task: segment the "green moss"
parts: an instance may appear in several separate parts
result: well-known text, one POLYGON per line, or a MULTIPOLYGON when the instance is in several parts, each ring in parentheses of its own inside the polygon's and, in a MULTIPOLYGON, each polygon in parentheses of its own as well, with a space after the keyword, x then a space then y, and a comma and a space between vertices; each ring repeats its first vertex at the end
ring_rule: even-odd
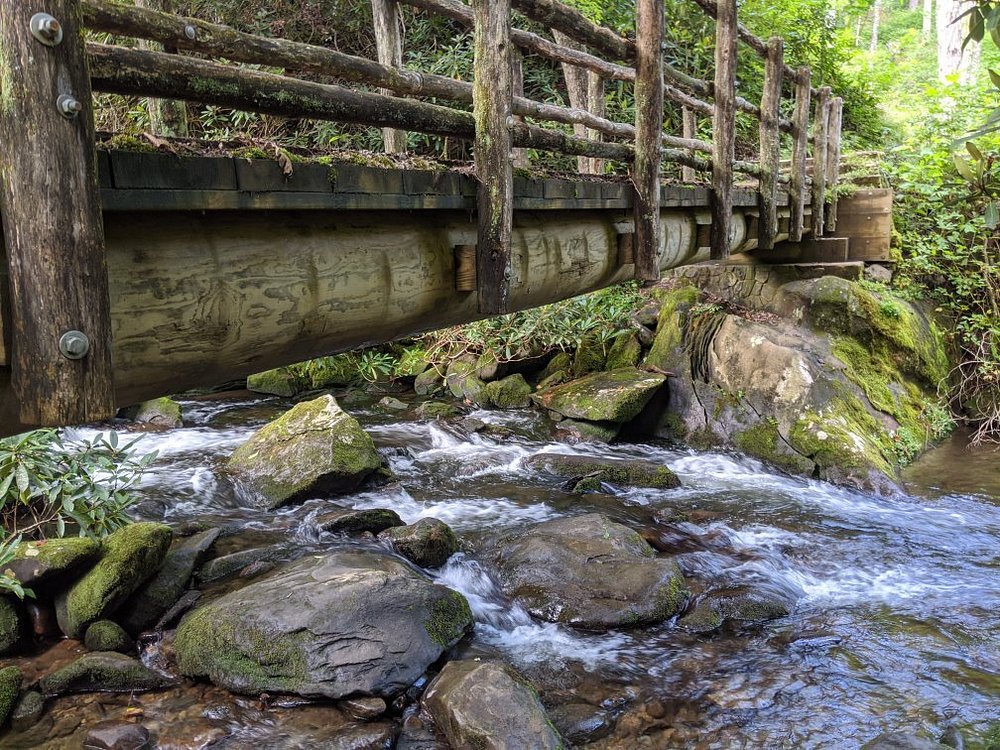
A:
POLYGON ((625 333, 615 337, 606 359, 605 368, 611 370, 626 367, 636 367, 642 355, 642 346, 635 334, 625 333))
POLYGON ((449 648, 459 640, 471 629, 473 622, 473 616, 468 603, 464 596, 456 591, 448 590, 445 596, 438 600, 432 605, 430 617, 423 624, 425 630, 433 641, 443 649, 449 648))
POLYGON ((895 457, 888 439, 878 437, 885 435, 884 429, 867 410, 858 398, 852 394, 845 391, 833 398, 827 407, 819 411, 803 415, 794 425, 788 439, 793 449, 810 458, 822 469, 859 470, 874 469, 888 477, 895 476, 895 457))
POLYGON ((798 455, 780 450, 783 442, 778 429, 777 421, 773 418, 769 418, 749 428, 735 433, 732 438, 734 444, 738 449, 747 454, 765 461, 791 473, 798 474, 805 473, 811 470, 812 462, 798 455))
POLYGON ((571 419, 612 422, 620 424, 630 421, 638 415, 665 381, 664 376, 631 368, 623 368, 616 370, 594 373, 570 382, 536 393, 533 397, 536 402, 571 419))
POLYGON ((102 144, 106 148, 110 150, 145 153, 157 153, 157 148, 147 141, 125 133, 121 133, 113 136, 102 144))
POLYGON ((17 666, 9 666, 0 670, 0 727, 4 724, 9 716, 14 707, 17 700, 23 678, 21 671, 17 666))
POLYGON ((452 417, 457 415, 459 411, 454 405, 442 402, 432 401, 426 401, 419 406, 415 411, 416 416, 422 419, 443 419, 452 417))
POLYGON ((578 377, 604 369, 607 356, 603 342, 597 337, 591 336, 583 339, 577 348, 573 358, 572 369, 573 374, 578 377))
POLYGON ((273 154, 269 153, 259 146, 247 146, 234 149, 231 153, 235 157, 249 159, 273 159, 273 154))
POLYGON ((253 392, 275 395, 290 398, 310 388, 310 380, 298 367, 282 367, 251 375, 247 379, 247 389, 253 392))
POLYGON ((182 409, 179 403, 168 397, 161 397, 139 404, 133 419, 138 422, 174 426, 179 426, 183 424, 182 409))
POLYGON ((569 371, 572 365, 572 357, 568 352, 560 351, 551 358, 543 369, 538 375, 539 382, 543 381, 548 378, 557 373, 565 373, 569 371))
POLYGON ((1000 750, 1000 720, 991 724, 983 738, 984 750, 1000 750))
POLYGON ((0 654, 6 654, 16 649, 22 641, 23 631, 22 620, 17 603, 11 597, 0 597, 0 654))
POLYGON ((683 345, 685 321, 687 310, 698 301, 701 293, 699 289, 685 282, 679 286, 657 293, 661 304, 657 325, 656 335, 652 346, 645 360, 647 364, 667 370, 672 366, 676 351, 683 345))
POLYGON ((716 433, 708 424, 692 431, 687 435, 686 442, 693 448, 697 450, 709 450, 723 445, 726 441, 716 433))
POLYGON ((84 639, 85 647, 91 651, 112 651, 122 653, 127 653, 135 649, 135 644, 125 631, 115 622, 108 620, 100 620, 88 626, 84 639))
POLYGON ((504 409, 527 408, 531 403, 530 397, 532 389, 521 374, 514 374, 500 380, 487 383, 485 387, 485 397, 490 403, 498 408, 504 409))
POLYGON ((110 692, 127 692, 153 690, 164 686, 167 682, 162 676, 148 668, 136 659, 113 652, 93 652, 84 655, 70 664, 42 677, 37 685, 44 695, 60 695, 69 693, 101 691, 110 692))

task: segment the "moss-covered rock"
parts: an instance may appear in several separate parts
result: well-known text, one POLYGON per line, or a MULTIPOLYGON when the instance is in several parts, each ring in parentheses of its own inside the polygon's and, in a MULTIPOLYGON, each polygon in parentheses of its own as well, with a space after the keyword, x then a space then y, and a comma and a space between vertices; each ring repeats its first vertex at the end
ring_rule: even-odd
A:
POLYGON ((169 527, 156 523, 136 523, 117 530, 103 541, 101 559, 78 581, 56 597, 56 609, 59 626, 66 635, 72 638, 79 638, 89 624, 113 614, 141 585, 155 574, 166 553, 171 541, 172 533, 169 527))
POLYGON ((84 655, 70 664, 42 677, 38 684, 39 689, 45 696, 52 696, 84 692, 143 692, 164 688, 170 682, 134 658, 113 652, 93 652, 84 655))
POLYGON ((615 440, 620 430, 621 425, 613 422, 594 422, 561 418, 555 425, 555 430, 560 440, 570 443, 587 443, 608 444, 615 440))
POLYGON ((23 678, 21 670, 14 665, 0 669, 0 728, 5 723, 15 707, 23 678))
POLYGON ((428 687, 422 699, 423 704, 452 747, 479 750, 563 750, 563 742, 549 720, 534 688, 511 668, 497 661, 476 659, 449 662, 428 687))
POLYGON ((260 429, 233 453, 227 464, 228 469, 253 489, 255 502, 266 508, 273 509, 312 495, 332 495, 351 491, 376 472, 383 470, 384 464, 371 438, 354 418, 343 411, 332 396, 326 395, 317 399, 301 403, 260 429))
POLYGON ((87 627, 84 639, 84 645, 88 650, 96 652, 117 652, 125 654, 135 651, 135 643, 120 625, 110 620, 100 620, 87 627))
POLYGON ((779 432, 777 421, 773 417, 764 419, 752 426, 734 431, 730 437, 733 444, 742 452, 766 462, 792 474, 810 474, 814 469, 815 463, 805 456, 791 449, 779 432))
POLYGON ((531 404, 531 387, 519 372, 499 380, 495 380, 486 384, 485 395, 490 404, 501 409, 519 409, 528 408, 531 404))
POLYGON ((36 724, 42 716, 45 702, 42 694, 34 690, 30 690, 22 693, 10 715, 11 727, 16 732, 23 732, 36 724))
POLYGON ((482 407, 489 407, 489 399, 486 392, 486 384, 478 377, 476 362, 470 359, 461 358, 452 361, 448 367, 445 381, 449 389, 454 396, 468 401, 482 407))
POLYGON ((22 645, 25 633, 24 620, 20 603, 11 597, 5 596, 0 596, 0 655, 5 655, 15 651, 22 645))
POLYGON ((79 537, 26 542, 19 545, 16 555, 8 565, 22 585, 34 589, 43 588, 53 585, 67 584, 72 577, 97 560, 101 552, 101 545, 97 540, 79 537))
POLYGON ((162 397, 140 403, 122 410, 122 416, 135 422, 165 429, 183 427, 182 410, 180 404, 168 397, 162 397))
POLYGON ((310 382, 300 371, 287 367, 282 367, 250 375, 247 379, 247 389, 253 392, 290 398, 310 388, 310 382))
POLYGON ((604 342, 595 336, 588 336, 581 341, 574 354, 571 370, 576 378, 605 369, 607 354, 604 342))
POLYGON ((177 631, 175 646, 180 672, 190 677, 207 677, 215 683, 239 693, 284 692, 334 699, 355 695, 390 697, 407 688, 473 625, 472 614, 461 595, 427 580, 393 557, 359 552, 338 552, 320 556, 307 556, 268 577, 199 608, 185 617, 177 631))
POLYGON ((439 419, 445 419, 453 417, 461 413, 455 405, 443 402, 435 401, 427 401, 420 404, 415 411, 415 414, 418 418, 426 420, 439 419))
POLYGON ((416 376, 414 383, 414 391, 419 395, 433 395, 443 391, 445 387, 443 375, 437 366, 431 366, 416 376))
POLYGON ((642 487, 668 489, 680 487, 680 481, 674 472, 666 466, 647 461, 603 459, 581 455, 568 455, 549 453, 539 453, 525 461, 526 466, 541 469, 561 477, 572 478, 594 478, 599 483, 606 483, 624 487, 642 487))
POLYGON ((390 509, 361 509, 339 508, 318 515, 315 519, 316 526, 319 530, 332 533, 351 534, 359 534, 365 532, 376 534, 392 527, 403 527, 404 523, 396 512, 390 509))
POLYGON ((652 346, 645 359, 647 365, 663 370, 671 371, 677 368, 679 351, 683 348, 687 312, 699 300, 700 290, 681 279, 679 284, 671 288, 656 290, 660 306, 655 338, 652 346))
POLYGON ((787 616, 791 610, 788 603, 772 595, 753 590, 747 587, 733 587, 714 590, 702 595, 692 609, 681 617, 678 624, 688 630, 697 633, 708 633, 719 629, 725 625, 740 628, 760 625, 768 621, 787 616))
POLYGON ((392 549, 421 567, 438 567, 444 564, 451 555, 458 551, 458 540, 451 528, 443 522, 433 518, 424 518, 410 525, 387 529, 379 534, 379 538, 389 543, 392 549))
POLYGON ((611 370, 629 367, 635 367, 640 361, 642 354, 642 346, 637 336, 632 333, 623 333, 615 338, 608 353, 605 365, 605 369, 611 370))
POLYGON ((559 351, 551 358, 537 376, 537 381, 540 383, 546 379, 557 373, 568 373, 572 366, 573 357, 567 352, 563 351, 559 351))
POLYGON ((539 405, 573 419, 610 422, 620 424, 635 418, 666 381, 664 374, 646 372, 633 368, 624 368, 611 371, 594 373, 570 382, 537 392, 532 397, 539 405))

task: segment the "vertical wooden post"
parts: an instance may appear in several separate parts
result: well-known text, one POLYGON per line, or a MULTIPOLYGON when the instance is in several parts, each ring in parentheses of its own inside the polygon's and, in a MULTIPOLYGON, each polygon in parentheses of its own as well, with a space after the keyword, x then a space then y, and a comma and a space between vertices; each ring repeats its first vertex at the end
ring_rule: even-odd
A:
POLYGON ((474 0, 474 95, 473 110, 476 127, 474 146, 478 185, 477 279, 479 286, 479 311, 488 315, 508 312, 511 265, 512 202, 511 128, 513 121, 511 110, 512 90, 511 44, 510 39, 511 15, 510 0, 474 0))
MULTIPOLYGON (((697 131, 696 113, 691 109, 686 106, 682 108, 682 136, 686 139, 692 139, 696 137, 697 131)), ((686 183, 694 182, 696 178, 696 171, 691 167, 683 166, 681 171, 682 177, 682 181, 686 183)))
MULTIPOLYGON (((512 46, 511 51, 512 77, 512 92, 514 97, 523 97, 524 93, 523 66, 523 58, 521 52, 516 46, 512 46)), ((527 168, 530 164, 528 149, 522 148, 515 148, 513 151, 513 166, 516 168, 527 168)), ((515 120, 519 122, 523 122, 524 118, 520 116, 515 116, 515 120)))
MULTIPOLYGON (((384 65, 398 68, 402 68, 402 42, 400 9, 397 0, 372 0, 373 21, 378 61, 384 65)), ((383 127, 383 144, 386 153, 406 153, 406 131, 383 127)), ((392 94, 390 90, 380 89, 381 93, 392 94)))
MULTIPOLYGON (((601 75, 593 71, 589 71, 587 96, 590 112, 599 117, 605 117, 605 81, 601 75)), ((588 173, 598 175, 604 174, 604 160, 598 157, 593 157, 588 160, 588 173)), ((587 138, 593 141, 600 141, 604 138, 600 131, 588 129, 587 138)))
POLYGON ((784 61, 784 44, 780 37, 772 37, 768 43, 761 108, 761 118, 759 131, 760 145, 760 210, 758 238, 758 249, 773 250, 778 229, 777 196, 780 149, 779 117, 784 61))
POLYGON ((840 179, 841 144, 842 126, 843 99, 839 97, 833 99, 831 104, 827 166, 827 183, 832 192, 828 207, 826 229, 832 233, 836 230, 837 221, 838 201, 837 189, 840 179))
POLYGON ((716 29, 714 97, 715 101, 712 153, 712 190, 711 259, 724 261, 730 254, 732 211, 733 162, 735 158, 735 82, 737 45, 738 37, 736 0, 719 0, 716 29))
POLYGON ((795 91, 795 106, 793 116, 793 145, 789 196, 790 206, 789 241, 800 242, 803 236, 806 195, 806 164, 808 152, 808 125, 811 91, 811 70, 807 67, 800 67, 797 72, 795 91))
MULTIPOLYGON (((163 99, 149 99, 147 106, 150 118, 150 129, 152 133, 163 136, 172 137, 185 137, 189 136, 187 114, 187 105, 184 101, 163 99)), ((136 0, 136 6, 167 13, 174 13, 176 9, 174 0, 136 0)), ((177 47, 168 47, 155 42, 139 40, 139 46, 144 49, 161 50, 177 54, 177 47)))
POLYGON ((660 165, 662 153, 663 93, 662 45, 664 26, 664 0, 637 0, 636 79, 634 88, 635 108, 635 159, 632 175, 634 189, 635 255, 635 277, 642 281, 657 281, 660 277, 659 262, 662 228, 660 217, 660 165))
POLYGON ((111 417, 115 408, 112 378, 110 309, 102 216, 98 189, 90 79, 85 58, 81 8, 76 0, 6 0, 0 19, 0 204, 10 277, 12 341, 11 375, 22 424, 58 425, 111 417), (55 43, 54 27, 34 38, 31 29, 32 16, 44 9, 61 28, 61 42, 55 43))
POLYGON ((831 89, 827 86, 821 88, 816 102, 813 135, 813 170, 812 193, 812 238, 820 238, 824 235, 827 167, 828 134, 829 126, 831 89))
MULTIPOLYGON (((584 68, 566 63, 561 63, 562 69, 570 106, 578 109, 589 110, 588 71, 584 68)), ((553 39, 560 45, 576 50, 585 51, 585 46, 559 30, 552 28, 553 39)), ((585 156, 577 156, 578 173, 585 174, 589 173, 590 165, 590 158, 585 156)), ((587 136, 587 127, 580 123, 575 123, 573 127, 575 136, 583 138, 587 136)))

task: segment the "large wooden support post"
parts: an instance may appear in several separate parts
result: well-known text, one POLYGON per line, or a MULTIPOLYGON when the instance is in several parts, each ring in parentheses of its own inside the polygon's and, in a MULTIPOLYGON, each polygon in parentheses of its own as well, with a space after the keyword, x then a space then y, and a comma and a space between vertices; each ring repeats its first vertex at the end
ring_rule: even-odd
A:
POLYGON ((712 156, 711 247, 711 259, 724 261, 730 254, 732 215, 733 162, 735 158, 735 87, 736 59, 738 35, 736 0, 719 0, 716 29, 714 97, 715 101, 712 156))
POLYGON ((758 249, 772 250, 778 230, 777 196, 778 192, 778 176, 780 161, 780 137, 779 124, 782 83, 784 68, 784 47, 782 38, 772 37, 768 43, 761 108, 761 118, 759 131, 760 143, 760 183, 758 249))
POLYGON ((90 80, 85 58, 81 13, 77 0, 6 0, 0 17, 0 204, 9 271, 12 338, 11 376, 22 423, 42 425, 68 424, 110 417, 115 408, 112 379, 110 309, 101 206, 99 201, 90 80))
MULTIPOLYGON (((382 64, 396 68, 402 68, 402 48, 401 17, 397 0, 372 0, 373 20, 378 61, 382 64)), ((406 153, 406 131, 383 127, 383 144, 386 153, 406 153)), ((393 94, 391 90, 381 89, 382 94, 393 94)))
POLYGON ((808 154, 808 126, 811 92, 811 73, 809 67, 800 67, 797 72, 795 91, 795 106, 793 116, 793 146, 791 167, 789 200, 790 204, 789 241, 800 242, 803 238, 806 197, 806 165, 808 154))
MULTIPOLYGON (((605 117, 605 81, 601 75, 593 71, 589 71, 587 97, 590 112, 600 118, 605 117)), ((588 167, 588 173, 598 175, 604 174, 604 160, 598 157, 590 157, 588 167)), ((587 129, 587 140, 598 141, 604 140, 602 134, 599 130, 587 129)))
POLYGON ((813 238, 817 239, 823 236, 825 227, 825 215, 829 121, 830 117, 831 87, 822 87, 817 98, 813 134, 813 170, 812 193, 812 226, 813 238))
POLYGON ((488 315, 508 312, 511 265, 511 243, 513 204, 511 152, 512 102, 512 79, 510 34, 511 20, 510 0, 474 0, 474 86, 473 107, 476 130, 474 144, 478 186, 477 278, 479 287, 479 311, 488 315))
POLYGON ((836 231, 838 204, 838 193, 837 189, 840 179, 841 143, 842 128, 843 98, 837 97, 832 100, 830 112, 829 138, 827 156, 827 185, 832 194, 828 202, 826 229, 830 232, 836 231))
POLYGON ((663 74, 662 45, 664 26, 664 0, 637 0, 636 79, 634 89, 636 123, 635 152, 632 179, 635 191, 634 208, 635 238, 635 277, 642 281, 656 281, 660 278, 659 261, 662 227, 660 217, 660 164, 662 153, 663 102, 663 74))
MULTIPOLYGON (((690 108, 686 106, 682 108, 682 137, 685 139, 694 139, 697 135, 697 130, 696 113, 690 108)), ((694 182, 696 178, 696 171, 691 167, 687 166, 683 166, 681 172, 682 182, 687 183, 694 182)))

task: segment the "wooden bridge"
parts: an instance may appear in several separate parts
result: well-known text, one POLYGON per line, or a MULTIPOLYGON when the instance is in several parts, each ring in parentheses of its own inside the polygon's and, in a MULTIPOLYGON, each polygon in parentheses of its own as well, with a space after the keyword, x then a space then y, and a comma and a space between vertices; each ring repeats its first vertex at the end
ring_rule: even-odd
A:
MULTIPOLYGON (((813 89, 809 70, 785 64, 782 39, 760 40, 737 22, 735 0, 693 0, 716 21, 715 80, 701 81, 664 63, 663 0, 638 0, 635 40, 623 37, 554 0, 401 0, 474 29, 474 81, 468 82, 401 68, 400 10, 396 0, 373 0, 379 62, 312 45, 251 35, 220 25, 101 0, 6 0, 0 14, 0 204, 8 272, 0 282, 2 342, 0 349, 0 432, 110 417, 118 406, 353 347, 562 299, 630 278, 654 281, 663 269, 743 252, 778 260, 806 253, 836 228, 842 103, 828 88, 813 89), (109 151, 96 146, 92 91, 180 100, 281 116, 383 127, 387 152, 405 149, 402 130, 473 141, 474 170, 381 169, 338 160, 280 166, 272 160, 109 151), (521 95, 517 50, 563 63, 571 93, 589 90, 591 107, 535 102, 521 95), (514 176, 513 163, 526 164, 527 148, 577 156, 583 177, 543 179, 514 176), (752 103, 736 94, 737 43, 743 41, 766 61, 763 98, 752 103), (635 120, 626 124, 605 118, 602 87, 608 79, 634 84, 635 120), (737 112, 759 119, 759 158, 749 162, 734 158, 737 112), (161 44, 167 52, 87 41, 86 30, 161 44), (511 26, 512 9, 553 30, 556 41, 511 26), (684 109, 682 134, 663 132, 665 100, 684 109), (712 118, 712 141, 696 137, 697 117, 712 118), (627 165, 627 177, 604 178, 608 163, 627 165), (791 119, 782 117, 782 97, 794 99, 791 119), (780 162, 782 137, 791 143, 791 160, 780 162), (306 80, 319 74, 342 81, 337 85, 306 80)), ((832 240, 837 252, 846 253, 847 240, 832 240)))

